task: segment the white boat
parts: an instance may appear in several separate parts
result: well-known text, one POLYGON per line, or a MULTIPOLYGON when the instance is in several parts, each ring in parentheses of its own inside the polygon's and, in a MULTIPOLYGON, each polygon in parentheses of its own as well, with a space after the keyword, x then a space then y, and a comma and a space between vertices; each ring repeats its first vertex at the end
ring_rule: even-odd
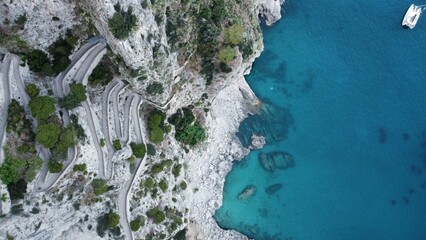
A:
POLYGON ((411 5, 408 9, 404 17, 402 22, 402 26, 406 26, 412 29, 415 27, 420 16, 422 11, 422 8, 419 6, 412 4, 411 5))

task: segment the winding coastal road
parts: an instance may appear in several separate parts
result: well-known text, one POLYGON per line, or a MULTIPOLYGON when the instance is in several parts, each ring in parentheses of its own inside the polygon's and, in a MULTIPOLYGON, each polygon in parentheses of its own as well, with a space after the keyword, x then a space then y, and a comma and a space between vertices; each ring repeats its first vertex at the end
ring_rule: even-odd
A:
POLYGON ((3 98, 2 109, 0 121, 0 165, 3 164, 3 163, 5 156, 3 148, 3 142, 5 141, 8 112, 8 108, 11 101, 10 96, 10 89, 9 78, 10 64, 12 59, 11 58, 10 54, 6 54, 4 57, 0 70, 2 72, 1 77, 1 79, 3 83, 1 90, 0 94, 1 93, 3 98))
MULTIPOLYGON (((147 156, 145 155, 143 159, 138 158, 135 163, 136 167, 136 171, 132 175, 125 185, 120 191, 118 198, 118 207, 120 218, 120 223, 123 229, 125 239, 134 239, 133 234, 130 228, 129 222, 130 222, 129 215, 130 217, 129 202, 129 196, 131 188, 137 176, 139 176, 142 171, 142 169, 146 160, 147 156)), ((142 99, 140 95, 133 93, 129 97, 131 104, 132 126, 135 133, 137 142, 145 144, 145 140, 143 135, 142 128, 141 118, 139 114, 140 107, 142 103, 142 99)), ((126 133, 130 129, 124 129, 126 133)))
MULTIPOLYGON (((54 83, 54 90, 55 94, 58 98, 62 98, 69 94, 69 84, 73 82, 73 81, 82 82, 84 77, 87 77, 88 72, 97 62, 95 61, 106 47, 106 43, 104 39, 100 37, 96 37, 90 41, 79 50, 77 52, 74 56, 70 64, 66 70, 58 75, 54 83)), ((36 182, 36 185, 39 191, 45 191, 54 186, 65 173, 76 159, 76 147, 72 147, 68 149, 68 158, 63 162, 64 166, 60 173, 52 174, 48 172, 48 164, 49 158, 44 158, 43 168, 36 182)), ((70 119, 68 111, 63 108, 61 109, 63 116, 64 125, 70 124, 70 119)))

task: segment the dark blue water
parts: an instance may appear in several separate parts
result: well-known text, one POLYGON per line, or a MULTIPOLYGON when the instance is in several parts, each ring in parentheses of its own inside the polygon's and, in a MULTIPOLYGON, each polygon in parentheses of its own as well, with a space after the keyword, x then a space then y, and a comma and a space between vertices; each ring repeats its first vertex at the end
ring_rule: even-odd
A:
POLYGON ((341 1, 287 0, 283 19, 273 27, 263 29, 265 49, 247 80, 261 100, 274 106, 274 112, 287 114, 264 115, 261 121, 258 116, 251 117, 241 125, 239 137, 248 139, 253 132, 271 133, 267 138, 268 144, 264 149, 251 152, 241 163, 236 164, 226 178, 223 205, 216 213, 215 218, 221 227, 234 229, 256 239, 324 239, 328 240, 371 239, 397 240, 402 239, 421 240, 426 239, 426 15, 421 18, 414 30, 403 29, 400 24, 403 14, 412 2, 403 0, 341 1), (271 172, 263 169, 258 160, 258 154, 284 150, 294 157, 295 167, 271 172), (244 201, 236 196, 249 184, 256 185, 256 193, 244 201), (267 194, 264 189, 279 182, 283 187, 273 194, 267 194), (288 128, 288 133, 275 138, 276 133, 284 133, 288 128), (260 129, 259 126, 268 126, 273 129, 260 129), (273 125, 279 119, 281 126, 273 125), (256 128, 249 128, 257 123, 256 128))

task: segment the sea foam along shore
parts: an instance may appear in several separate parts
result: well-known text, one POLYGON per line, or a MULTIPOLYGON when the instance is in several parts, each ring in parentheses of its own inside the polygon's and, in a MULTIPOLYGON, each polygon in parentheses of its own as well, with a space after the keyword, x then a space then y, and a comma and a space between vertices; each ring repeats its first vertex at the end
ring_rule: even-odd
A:
MULTIPOLYGON (((224 183, 227 173, 231 170, 233 161, 240 160, 248 154, 249 150, 244 148, 234 134, 238 131, 239 124, 249 113, 253 113, 261 104, 245 80, 244 75, 249 74, 254 59, 258 57, 263 49, 263 43, 259 43, 256 49, 256 53, 252 60, 245 64, 240 63, 238 69, 229 75, 230 80, 225 82, 231 83, 218 93, 211 105, 211 113, 206 120, 206 126, 208 126, 208 141, 199 149, 189 153, 187 156, 187 179, 193 189, 198 189, 186 200, 191 202, 190 221, 188 225, 188 230, 187 235, 188 239, 206 240, 207 239, 247 239, 247 237, 233 230, 225 230, 220 228, 212 217, 216 210, 221 206, 224 183)), ((264 17, 267 24, 270 25, 281 18, 281 6, 285 0, 257 0, 258 7, 257 11, 264 17)))

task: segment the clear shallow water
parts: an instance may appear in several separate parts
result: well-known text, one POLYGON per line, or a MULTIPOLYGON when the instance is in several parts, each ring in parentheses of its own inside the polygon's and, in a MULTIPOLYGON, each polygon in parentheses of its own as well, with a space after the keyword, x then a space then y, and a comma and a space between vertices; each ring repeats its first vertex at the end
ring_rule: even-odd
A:
MULTIPOLYGON (((221 227, 234 229, 256 239, 334 239, 338 240, 355 239, 426 239, 426 135, 426 83, 426 16, 421 17, 415 30, 406 30, 401 27, 400 22, 405 11, 412 2, 399 0, 353 1, 340 1, 288 0, 284 9, 284 18, 272 28, 264 28, 265 50, 260 58, 256 61, 252 72, 247 80, 258 96, 264 101, 289 109, 294 121, 290 127, 287 139, 269 144, 263 149, 253 152, 240 163, 236 164, 226 178, 223 205, 216 213, 215 218, 221 227), (295 157, 295 168, 270 172, 263 169, 258 160, 258 152, 287 151, 295 157), (247 200, 240 200, 236 197, 249 183, 256 186, 256 194, 247 200), (276 183, 283 183, 283 188, 273 195, 265 194, 265 188, 276 183)), ((252 132, 242 129, 241 135, 250 136, 252 132)))

